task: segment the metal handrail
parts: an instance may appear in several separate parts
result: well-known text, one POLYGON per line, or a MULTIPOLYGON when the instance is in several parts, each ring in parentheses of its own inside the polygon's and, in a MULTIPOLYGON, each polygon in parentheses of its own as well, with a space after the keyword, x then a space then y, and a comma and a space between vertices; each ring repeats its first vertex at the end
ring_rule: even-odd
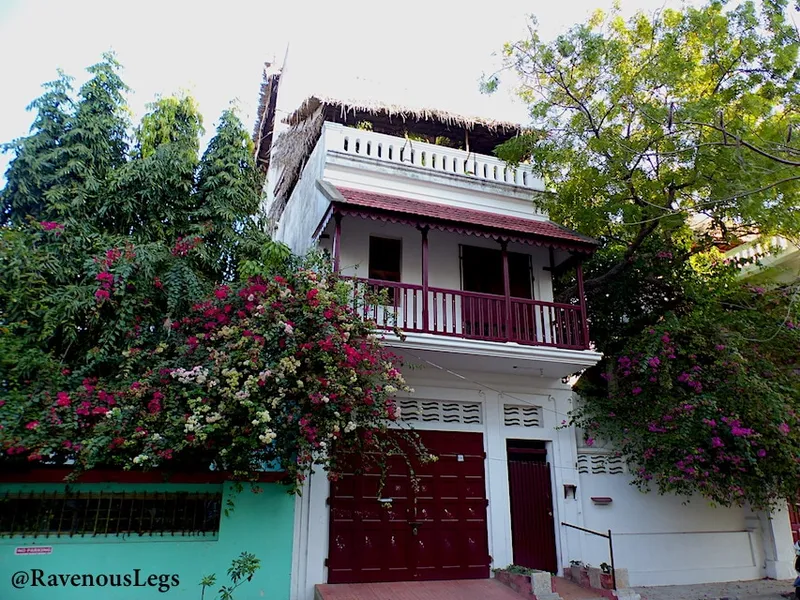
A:
POLYGON ((607 533, 603 533, 588 529, 564 522, 561 522, 561 525, 566 527, 575 529, 590 534, 608 539, 610 560, 612 583, 613 590, 617 591, 616 581, 615 564, 614 559, 612 535, 612 531, 609 529, 607 533))

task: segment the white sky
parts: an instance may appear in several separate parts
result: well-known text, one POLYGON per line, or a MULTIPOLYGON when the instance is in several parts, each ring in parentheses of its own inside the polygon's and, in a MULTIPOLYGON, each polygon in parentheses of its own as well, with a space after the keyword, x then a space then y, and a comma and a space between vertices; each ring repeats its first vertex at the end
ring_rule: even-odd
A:
MULTIPOLYGON (((102 52, 112 48, 125 68, 123 78, 133 91, 129 98, 135 121, 145 112, 145 105, 157 95, 186 90, 198 100, 209 136, 221 111, 233 100, 237 102, 246 127, 253 127, 264 60, 281 59, 289 42, 291 60, 308 66, 309 86, 328 77, 359 77, 375 83, 375 96, 380 97, 382 90, 401 90, 381 99, 391 103, 422 105, 504 120, 525 121, 525 112, 505 89, 488 98, 477 91, 480 74, 494 71, 503 43, 524 36, 527 14, 535 13, 546 36, 552 37, 585 18, 596 8, 608 9, 612 0, 495 0, 491 1, 409 0, 391 3, 379 0, 304 0, 219 1, 138 0, 134 3, 115 0, 0 0, 0 143, 26 134, 33 116, 24 109, 41 92, 41 83, 54 79, 57 67, 76 77, 76 86, 86 79, 85 67, 98 61, 102 52)), ((624 13, 655 10, 674 0, 621 0, 624 13)), ((8 155, 0 155, 0 185, 8 162, 8 155)))

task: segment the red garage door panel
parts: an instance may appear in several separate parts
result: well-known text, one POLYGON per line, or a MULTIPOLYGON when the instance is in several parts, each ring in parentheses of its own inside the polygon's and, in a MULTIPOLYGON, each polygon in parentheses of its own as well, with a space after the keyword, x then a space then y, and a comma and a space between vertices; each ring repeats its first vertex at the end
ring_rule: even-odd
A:
POLYGON ((795 542, 800 541, 800 500, 795 499, 788 502, 790 523, 792 531, 793 538, 795 542))
POLYGON ((489 569, 483 441, 481 433, 447 432, 419 432, 426 446, 439 457, 439 461, 418 468, 419 485, 416 493, 412 488, 405 462, 398 458, 391 459, 385 487, 381 495, 383 500, 391 499, 391 508, 384 508, 377 497, 381 473, 376 471, 357 475, 350 473, 331 486, 330 508, 329 583, 429 580, 488 577, 489 569))

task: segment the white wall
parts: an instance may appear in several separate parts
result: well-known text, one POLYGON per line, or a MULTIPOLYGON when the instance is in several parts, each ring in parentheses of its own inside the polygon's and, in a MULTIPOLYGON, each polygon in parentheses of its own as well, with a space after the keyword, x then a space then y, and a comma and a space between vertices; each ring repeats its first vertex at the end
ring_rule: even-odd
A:
MULTIPOLYGON (((629 569, 631 585, 661 585, 756 579, 764 575, 764 557, 758 518, 748 509, 713 507, 699 496, 689 499, 653 492, 645 494, 629 484, 629 475, 590 474, 580 473, 578 487, 584 527, 603 532, 612 529, 616 566, 629 569), (612 504, 604 506, 593 503, 591 497, 611 497, 612 504)), ((573 557, 595 566, 609 561, 607 540, 584 534, 582 557, 573 557)))
POLYGON ((281 217, 274 238, 285 243, 297 254, 305 254, 314 244, 313 235, 327 212, 329 205, 329 201, 317 187, 316 181, 323 175, 325 156, 325 145, 319 142, 310 156, 301 176, 292 193, 281 217))
POLYGON ((477 179, 466 176, 433 171, 397 163, 383 162, 370 158, 330 152, 326 166, 325 179, 337 186, 348 187, 435 203, 535 220, 547 220, 547 215, 535 207, 533 200, 536 190, 477 179))

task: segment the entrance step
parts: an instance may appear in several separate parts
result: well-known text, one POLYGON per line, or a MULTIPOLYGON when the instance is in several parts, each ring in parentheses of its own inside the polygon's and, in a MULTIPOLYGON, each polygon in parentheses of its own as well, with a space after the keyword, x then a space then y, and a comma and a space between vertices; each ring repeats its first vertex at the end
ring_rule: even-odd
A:
POLYGON ((399 582, 352 584, 321 584, 316 586, 315 600, 521 600, 522 596, 509 588, 491 579, 477 579, 475 580, 461 580, 418 582, 399 582))
POLYGON ((596 591, 582 587, 564 578, 553 576, 556 591, 563 600, 607 600, 606 598, 597 595, 596 591))

